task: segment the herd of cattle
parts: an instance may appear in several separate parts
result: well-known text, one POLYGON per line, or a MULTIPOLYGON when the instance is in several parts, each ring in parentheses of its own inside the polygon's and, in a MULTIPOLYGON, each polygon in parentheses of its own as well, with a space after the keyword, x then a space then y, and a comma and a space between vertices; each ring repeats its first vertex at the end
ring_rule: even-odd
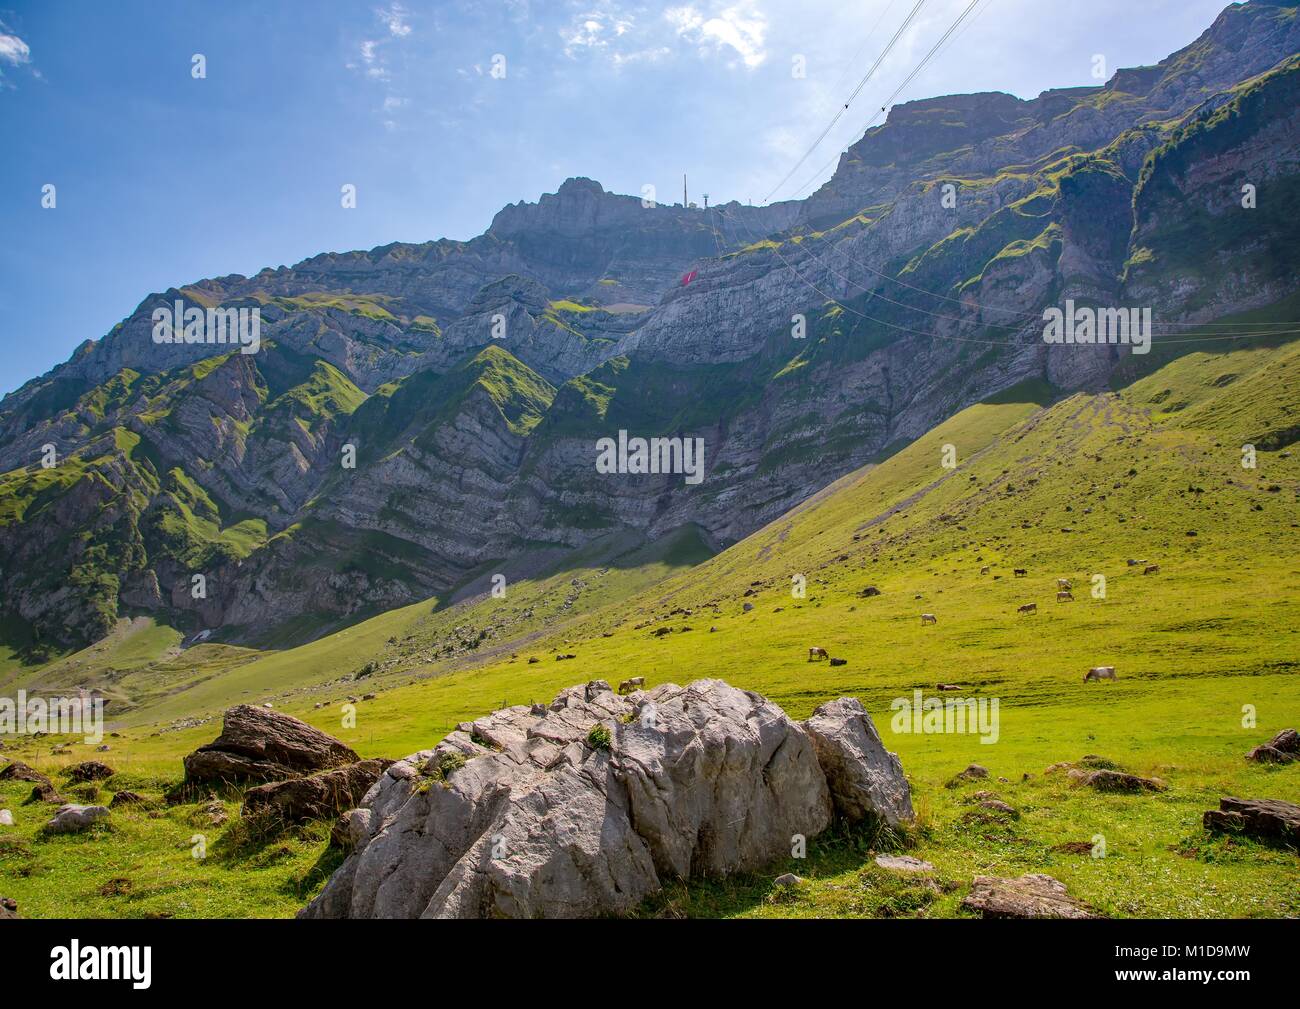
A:
MULTIPOLYGON (((1085 683, 1117 679, 1114 666, 1100 666, 1089 669, 1084 678, 1085 683)), ((1056 597, 1058 603, 1075 601, 1072 592, 1072 581, 1067 578, 1058 578, 1056 597)), ((1148 564, 1146 560, 1128 559, 1126 565, 1130 567, 1143 566, 1143 575, 1159 573, 1159 564, 1148 564)), ((1038 614, 1037 602, 1018 605, 1017 614, 1038 614)), ((937 615, 930 613, 921 613, 921 626, 937 625, 937 615)), ((1013 575, 1018 578, 1029 576, 1026 568, 1013 568, 1013 575)), ((825 649, 814 648, 810 650, 810 662, 816 652, 826 656, 825 649)), ((983 566, 980 570, 980 575, 988 575, 991 570, 990 566, 983 566)))

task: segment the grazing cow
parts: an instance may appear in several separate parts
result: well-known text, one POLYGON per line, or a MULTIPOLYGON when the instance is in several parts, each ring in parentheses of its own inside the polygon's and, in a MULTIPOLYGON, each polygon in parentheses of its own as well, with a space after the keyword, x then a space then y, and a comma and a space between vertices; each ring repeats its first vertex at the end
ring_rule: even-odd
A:
POLYGON ((635 690, 644 688, 645 679, 642 675, 624 680, 620 684, 617 692, 621 695, 630 693, 635 690))
POLYGON ((1143 571, 1143 575, 1147 575, 1160 572, 1160 568, 1158 564, 1147 565, 1143 571))
POLYGON ((983 566, 980 570, 980 575, 986 575, 990 573, 990 566, 983 566))
POLYGON ((830 657, 826 649, 815 646, 809 648, 808 662, 821 659, 829 659, 830 657))
POLYGON ((1101 667, 1093 667, 1085 674, 1084 683, 1108 679, 1113 681, 1117 679, 1114 666, 1103 666, 1101 667))
POLYGON ((842 658, 830 658, 830 666, 843 666, 847 664, 847 660, 842 658))
POLYGON ((921 625, 924 626, 928 624, 933 624, 937 625, 937 617, 933 614, 923 613, 921 616, 921 625))
POLYGON ((1056 595, 1056 599, 1058 603, 1068 601, 1074 601, 1071 591, 1059 591, 1056 595))
POLYGON ((947 692, 956 691, 960 689, 958 685, 938 683, 936 689, 941 692, 947 692))
POLYGON ((1013 573, 1015 577, 1024 577, 1028 575, 1027 569, 1019 568, 1013 569, 1013 573))
POLYGON ((1022 614, 1037 613, 1037 608, 1036 603, 1030 603, 1019 606, 1017 612, 1022 614))
POLYGON ((1058 578, 1057 581, 1059 590, 1068 591, 1072 589, 1072 583, 1070 579, 1062 578, 1058 578))

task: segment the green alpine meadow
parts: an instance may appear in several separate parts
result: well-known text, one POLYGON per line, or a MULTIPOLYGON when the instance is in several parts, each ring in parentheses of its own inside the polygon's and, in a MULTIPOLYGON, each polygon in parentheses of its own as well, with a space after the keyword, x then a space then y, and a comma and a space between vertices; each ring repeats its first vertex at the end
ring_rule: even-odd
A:
MULTIPOLYGON (((999 90, 888 93, 1009 16, 988 4, 871 6, 883 27, 829 98, 857 132, 810 192, 792 188, 833 151, 793 164, 827 117, 808 112, 776 163, 703 193, 674 170, 627 196, 570 171, 590 144, 581 113, 525 158, 553 164, 554 192, 502 206, 475 238, 390 243, 196 280, 176 271, 106 332, 62 334, 63 364, 6 382, 0 413, 0 917, 27 919, 795 918, 978 919, 1290 919, 1300 914, 1300 6, 1267 0, 1231 4, 1158 63, 1062 76, 1034 98, 999 90), (844 100, 865 71, 880 111, 844 100)), ((624 86, 678 58, 800 85, 769 3, 609 14, 615 3, 558 32, 554 59, 477 56, 457 87, 539 87, 540 69, 610 58, 624 86), (644 51, 618 46, 668 33, 644 51)), ((432 24, 429 10, 398 4, 351 13, 369 25, 345 72, 384 92, 382 129, 399 144, 413 110, 397 53, 432 24)), ((299 158, 303 192, 345 218, 389 198, 368 168, 336 181, 263 118, 256 157, 299 158)), ((0 24, 0 108, 40 85, 42 19, 0 24)), ((219 44, 186 39, 180 86, 223 88, 219 44)), ((159 274, 127 256, 93 266, 126 278, 132 305, 159 274)), ((92 211, 69 180, 46 215, 8 235, 92 211)), ((56 293, 0 288, 0 302, 79 300, 71 265, 56 293)), ((282 239, 234 212, 246 242, 274 264, 282 239)), ((476 207, 487 182, 465 173, 462 192, 476 207)), ((431 107, 452 118, 475 106, 447 97, 431 107)), ((436 234, 423 209, 403 230, 436 234)))

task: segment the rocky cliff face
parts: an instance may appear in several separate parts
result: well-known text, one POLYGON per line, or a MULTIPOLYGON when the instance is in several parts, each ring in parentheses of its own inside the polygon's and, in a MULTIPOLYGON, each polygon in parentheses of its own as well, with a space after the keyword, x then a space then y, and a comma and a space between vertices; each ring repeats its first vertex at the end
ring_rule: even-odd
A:
POLYGON ((1029 102, 998 93, 934 98, 897 107, 845 154, 832 181, 804 202, 691 209, 607 193, 593 180, 572 179, 537 203, 506 206, 482 237, 317 256, 293 267, 220 278, 150 296, 110 333, 0 402, 0 603, 44 640, 68 644, 101 635, 120 613, 146 611, 233 639, 254 638, 281 625, 308 627, 448 591, 477 574, 523 570, 614 532, 660 535, 689 522, 723 545, 775 518, 838 476, 921 434, 958 409, 1030 379, 1064 390, 1101 386, 1128 357, 1128 347, 1047 345, 1042 310, 1065 304, 1151 307, 1156 351, 1186 348, 1198 322, 1283 317, 1300 273, 1293 221, 1300 201, 1299 22, 1296 6, 1255 2, 1228 7, 1201 39, 1155 66, 1120 71, 1102 87, 1050 91, 1029 102), (259 350, 153 341, 153 311, 180 302, 183 308, 256 307, 262 315, 259 350), (677 472, 601 472, 598 439, 626 437, 703 439, 703 480, 677 472))

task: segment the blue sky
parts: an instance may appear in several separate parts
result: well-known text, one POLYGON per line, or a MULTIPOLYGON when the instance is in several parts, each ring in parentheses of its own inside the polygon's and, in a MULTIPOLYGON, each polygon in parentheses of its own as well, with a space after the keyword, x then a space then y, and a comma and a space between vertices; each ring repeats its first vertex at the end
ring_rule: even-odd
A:
MULTIPOLYGON (((291 264, 316 253, 479 234, 502 205, 554 191, 566 177, 585 174, 614 191, 638 194, 647 182, 671 200, 684 170, 712 202, 762 200, 824 128, 914 4, 914 0, 700 0, 654 5, 614 0, 397 3, 85 0, 0 3, 0 394, 61 362, 84 339, 98 339, 153 292, 208 277, 291 264), (339 206, 343 184, 357 186, 356 209, 339 206), (45 184, 56 185, 56 208, 40 207, 45 184), (191 76, 193 54, 206 57, 206 78, 191 76), (504 77, 490 74, 497 54, 505 56, 504 77), (805 60, 806 77, 791 74, 796 56, 805 60)), ((993 89, 1030 98, 1046 88, 1093 84, 1093 55, 1104 55, 1108 69, 1154 62, 1200 35, 1225 4, 1218 0, 981 0, 972 20, 898 99, 993 89)), ((929 0, 839 125, 775 199, 793 196, 812 174, 861 134, 863 126, 969 1, 929 0)))

